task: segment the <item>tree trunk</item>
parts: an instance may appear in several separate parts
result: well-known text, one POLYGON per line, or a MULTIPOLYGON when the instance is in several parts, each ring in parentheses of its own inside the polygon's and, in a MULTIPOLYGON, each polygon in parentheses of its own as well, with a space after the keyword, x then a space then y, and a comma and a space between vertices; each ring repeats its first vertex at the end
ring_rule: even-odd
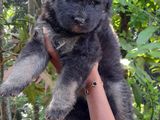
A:
MULTIPOLYGON (((9 98, 3 97, 2 97, 1 102, 1 120, 11 120, 11 115, 9 103, 9 98)), ((3 66, 3 56, 2 49, 2 45, 3 35, 2 37, 3 33, 3 26, 4 25, 0 24, 0 84, 2 82, 3 78, 3 71, 4 73, 3 66)), ((0 14, 2 14, 2 13, 3 8, 2 3, 4 1, 0 0, 0 14)))
POLYGON ((130 13, 128 10, 127 12, 128 6, 124 6, 124 9, 127 11, 123 12, 120 12, 121 21, 120 26, 120 32, 122 33, 124 30, 126 33, 126 38, 128 33, 129 32, 129 28, 128 24, 130 20, 130 15, 129 17, 130 13))
POLYGON ((28 13, 33 16, 34 16, 35 12, 35 7, 34 0, 28 0, 28 13))
MULTIPOLYGON (((28 14, 31 14, 29 15, 34 16, 36 10, 35 7, 34 0, 28 0, 28 14)), ((32 35, 33 27, 33 25, 31 24, 29 24, 29 31, 30 37, 32 35)))

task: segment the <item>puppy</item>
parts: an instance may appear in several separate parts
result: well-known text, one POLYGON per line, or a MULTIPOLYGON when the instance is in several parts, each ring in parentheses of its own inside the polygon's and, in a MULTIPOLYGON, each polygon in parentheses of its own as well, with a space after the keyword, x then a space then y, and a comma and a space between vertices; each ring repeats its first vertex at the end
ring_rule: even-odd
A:
POLYGON ((21 52, 18 58, 15 63, 13 71, 6 81, 3 82, 0 88, 0 94, 4 96, 15 95, 19 93, 35 78, 44 70, 47 64, 50 59, 50 57, 45 47, 44 40, 44 36, 42 28, 45 27, 48 31, 49 38, 53 46, 57 51, 60 57, 63 66, 62 71, 59 77, 55 88, 53 92, 53 97, 47 109, 46 114, 46 118, 49 120, 89 120, 89 114, 86 101, 83 97, 79 95, 79 90, 82 86, 87 77, 95 62, 99 62, 99 72, 104 84, 104 88, 112 109, 114 115, 117 120, 133 120, 132 115, 131 94, 129 88, 124 79, 123 75, 123 71, 121 66, 120 61, 121 56, 117 37, 112 27, 110 20, 110 11, 112 0, 47 0, 43 7, 43 11, 41 15, 38 19, 35 27, 33 35, 30 41, 29 41, 21 52))

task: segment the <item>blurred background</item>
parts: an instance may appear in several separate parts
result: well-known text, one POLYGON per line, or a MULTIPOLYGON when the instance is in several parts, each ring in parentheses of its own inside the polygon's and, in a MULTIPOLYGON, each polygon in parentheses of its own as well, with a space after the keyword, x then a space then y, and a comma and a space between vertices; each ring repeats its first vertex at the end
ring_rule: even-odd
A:
MULTIPOLYGON (((121 63, 123 64, 125 71, 125 77, 129 84, 133 92, 133 103, 135 115, 135 120, 160 120, 160 0, 113 0, 112 15, 112 22, 116 31, 118 35, 122 54, 122 58, 121 63)), ((41 12, 41 6, 44 0, 0 0, 0 82, 2 82, 7 76, 10 72, 17 56, 27 41, 30 37, 37 17, 41 12)), ((34 81, 31 85, 26 88, 21 94, 16 97, 5 98, 3 97, 0 98, 0 120, 44 120, 45 109, 50 99, 51 95, 51 90, 54 86, 57 75, 51 63, 50 62, 45 72, 41 75, 39 79, 34 81)))

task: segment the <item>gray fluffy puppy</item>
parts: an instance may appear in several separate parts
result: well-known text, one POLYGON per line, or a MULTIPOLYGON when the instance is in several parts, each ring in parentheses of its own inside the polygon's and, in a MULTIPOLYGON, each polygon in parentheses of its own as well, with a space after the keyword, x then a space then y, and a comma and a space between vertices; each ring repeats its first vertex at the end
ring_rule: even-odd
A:
POLYGON ((4 96, 16 95, 22 91, 26 86, 44 70, 50 58, 44 44, 44 37, 42 29, 44 26, 49 32, 49 37, 53 46, 58 52, 63 68, 55 88, 53 92, 53 96, 51 101, 47 109, 46 114, 46 118, 50 120, 89 120, 89 114, 87 105, 86 101, 83 97, 78 94, 78 91, 82 86, 89 73, 95 62, 99 62, 99 68, 98 68, 101 78, 104 83, 104 88, 109 101, 116 120, 132 120, 132 113, 131 94, 129 88, 124 79, 123 74, 123 70, 121 66, 120 61, 121 56, 119 47, 118 43, 118 39, 112 27, 110 20, 110 11, 112 0, 47 0, 44 6, 43 11, 41 15, 38 19, 34 31, 34 33, 31 39, 26 45, 19 56, 14 67, 13 71, 6 81, 3 82, 0 88, 0 94, 4 96))

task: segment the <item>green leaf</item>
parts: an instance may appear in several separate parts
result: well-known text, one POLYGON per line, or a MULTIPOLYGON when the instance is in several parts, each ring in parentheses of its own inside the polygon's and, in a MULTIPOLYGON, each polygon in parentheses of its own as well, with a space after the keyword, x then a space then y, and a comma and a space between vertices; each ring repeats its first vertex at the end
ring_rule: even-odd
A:
POLYGON ((153 42, 155 43, 150 43, 139 47, 139 49, 154 50, 152 49, 160 49, 160 43, 158 42, 153 42))
POLYGON ((139 56, 142 56, 148 51, 144 49, 140 49, 136 48, 132 50, 127 52, 129 53, 126 55, 126 58, 131 59, 131 58, 135 58, 139 56))
POLYGON ((156 50, 158 51, 150 51, 150 53, 149 53, 152 57, 156 58, 160 58, 160 51, 156 50))
POLYGON ((126 5, 126 0, 119 0, 120 4, 122 5, 126 5))
POLYGON ((131 84, 134 96, 136 102, 138 107, 140 107, 140 106, 142 102, 142 95, 138 85, 136 84, 132 84, 132 86, 131 84))
POLYGON ((150 55, 154 57, 159 58, 160 54, 160 51, 158 51, 155 53, 152 54, 154 55, 151 55, 151 52, 156 51, 154 50, 160 49, 160 43, 156 42, 155 43, 151 43, 144 45, 138 46, 138 48, 135 48, 131 50, 129 50, 126 56, 126 58, 131 59, 131 58, 135 58, 139 56, 143 56, 145 54, 150 54, 150 55))
POLYGON ((148 42, 149 39, 158 28, 158 27, 153 26, 149 26, 149 27, 139 33, 141 34, 138 35, 137 44, 138 46, 142 45, 148 42))
POLYGON ((33 84, 29 85, 27 88, 23 89, 25 90, 23 91, 26 96, 31 104, 34 105, 36 100, 36 93, 34 92, 35 90, 35 84, 33 84))
POLYGON ((34 83, 32 83, 32 84, 28 86, 28 87, 23 90, 25 91, 23 91, 26 96, 27 97, 29 102, 33 105, 35 104, 36 100, 36 98, 44 93, 44 88, 41 87, 41 86, 34 83))
POLYGON ((127 43, 127 41, 122 38, 120 40, 120 44, 123 49, 129 51, 127 50, 132 50, 133 48, 133 46, 132 45, 127 43))
MULTIPOLYGON (((140 111, 140 110, 135 107, 134 106, 134 111, 136 115, 139 119, 138 120, 144 120, 143 115, 140 111)), ((136 120, 138 119, 134 119, 136 120)))

